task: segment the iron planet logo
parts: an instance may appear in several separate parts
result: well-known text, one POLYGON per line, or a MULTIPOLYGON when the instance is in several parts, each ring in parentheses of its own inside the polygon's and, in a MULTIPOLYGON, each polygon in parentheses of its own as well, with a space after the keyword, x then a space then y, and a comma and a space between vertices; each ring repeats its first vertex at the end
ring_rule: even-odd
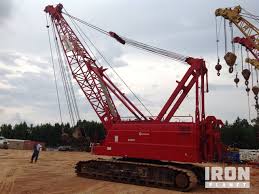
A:
POLYGON ((250 188, 250 168, 248 167, 205 167, 205 188, 250 188))

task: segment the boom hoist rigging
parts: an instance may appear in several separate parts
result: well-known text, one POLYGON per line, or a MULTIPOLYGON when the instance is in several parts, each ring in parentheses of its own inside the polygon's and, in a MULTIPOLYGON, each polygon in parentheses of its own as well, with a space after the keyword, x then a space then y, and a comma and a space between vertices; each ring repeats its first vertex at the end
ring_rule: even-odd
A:
MULTIPOLYGON (((80 120, 80 117, 77 103, 73 86, 70 74, 68 67, 64 65, 64 61, 62 57, 62 55, 59 48, 57 39, 55 36, 54 31, 52 31, 55 38, 54 41, 54 47, 56 50, 58 66, 59 69, 63 87, 64 88, 65 98, 66 101, 69 114, 69 118, 71 126, 73 127, 77 124, 75 123, 80 120)), ((61 109, 60 96, 57 84, 57 77, 56 68, 54 62, 54 52, 51 50, 53 49, 51 43, 49 27, 49 23, 47 17, 46 18, 47 25, 48 31, 49 41, 51 58, 52 60, 52 65, 55 83, 55 86, 57 98, 58 103, 60 120, 61 124, 63 124, 63 118, 61 109)), ((62 129, 62 135, 66 135, 68 134, 64 133, 64 129, 62 129)))
MULTIPOLYGON (((76 166, 76 172, 79 176, 151 186, 162 187, 184 191, 188 191, 198 184, 202 184, 204 179, 204 169, 199 165, 191 164, 196 162, 219 161, 222 159, 222 144, 220 138, 220 129, 223 125, 222 121, 212 116, 205 116, 205 93, 208 88, 208 71, 204 60, 202 59, 185 56, 179 54, 155 47, 123 37, 113 32, 109 32, 70 15, 63 8, 62 4, 46 6, 44 11, 49 15, 56 35, 58 37, 59 45, 63 51, 70 69, 73 77, 76 81, 99 118, 103 124, 105 129, 105 138, 99 142, 94 143, 92 149, 92 154, 112 156, 116 159, 102 159, 78 162, 76 166), (182 62, 187 63, 189 67, 183 78, 179 81, 177 86, 157 116, 146 116, 112 81, 106 73, 107 69, 102 66, 90 54, 91 50, 87 50, 66 20, 65 15, 70 18, 73 24, 77 21, 108 36, 116 39, 119 43, 132 46, 141 49, 182 62), (194 87, 195 91, 195 118, 191 121, 175 122, 171 121, 175 114, 190 91, 194 87), (124 120, 121 116, 113 100, 118 99, 135 118, 130 120, 124 120)), ((76 26, 76 30, 81 29, 76 26)))
MULTIPOLYGON (((250 13, 244 9, 239 6, 232 8, 220 8, 215 11, 216 17, 221 15, 224 20, 224 26, 225 48, 225 54, 224 58, 226 62, 229 67, 229 72, 232 73, 235 65, 236 72, 236 76, 234 80, 237 86, 239 81, 236 60, 237 58, 235 50, 235 43, 241 45, 240 53, 241 59, 241 73, 245 80, 246 90, 249 95, 249 91, 250 93, 249 81, 251 78, 251 87, 254 94, 255 104, 255 108, 257 112, 257 118, 259 118, 259 105, 258 101, 259 87, 258 75, 259 65, 259 29, 251 22, 248 20, 254 20, 258 25, 259 21, 259 17, 250 13), (230 28, 232 48, 232 52, 227 52, 227 40, 226 23, 228 19, 230 28), (244 37, 233 37, 233 26, 234 24, 244 37), (247 64, 247 68, 244 67, 243 52, 242 47, 246 48, 247 54, 247 58, 244 60, 247 64)), ((218 56, 218 63, 215 67, 218 72, 218 76, 222 67, 219 62, 220 61, 218 56)), ((217 45, 218 46, 218 39, 217 20, 216 23, 217 45)), ((218 47, 216 51, 218 52, 218 47)))

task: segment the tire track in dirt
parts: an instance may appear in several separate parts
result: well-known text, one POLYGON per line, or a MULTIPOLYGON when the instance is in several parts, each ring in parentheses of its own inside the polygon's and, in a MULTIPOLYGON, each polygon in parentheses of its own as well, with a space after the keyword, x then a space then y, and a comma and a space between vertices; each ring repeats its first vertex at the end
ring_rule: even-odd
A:
POLYGON ((3 177, 1 182, 0 185, 0 193, 3 194, 11 194, 13 191, 15 178, 14 176, 17 171, 17 168, 13 168, 9 170, 8 170, 3 177))

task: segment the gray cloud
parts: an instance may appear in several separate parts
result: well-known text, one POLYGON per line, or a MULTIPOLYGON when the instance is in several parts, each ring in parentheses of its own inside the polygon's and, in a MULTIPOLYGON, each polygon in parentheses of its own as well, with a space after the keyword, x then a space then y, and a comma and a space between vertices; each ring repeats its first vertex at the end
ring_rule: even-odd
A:
POLYGON ((11 0, 1 0, 0 3, 0 24, 1 24, 5 23, 7 19, 11 16, 13 9, 13 1, 11 0))
POLYGON ((2 77, 6 76, 6 75, 11 73, 11 71, 6 69, 1 69, 0 73, 0 77, 2 77))
POLYGON ((11 66, 15 65, 14 61, 20 57, 16 54, 16 53, 8 51, 3 51, 5 52, 0 52, 0 61, 5 64, 9 66, 11 66))
POLYGON ((29 105, 33 106, 34 104, 35 106, 42 105, 51 103, 53 102, 46 101, 46 99, 55 97, 55 92, 54 87, 50 87, 53 83, 52 77, 49 75, 45 73, 38 74, 30 73, 24 73, 22 77, 18 77, 9 80, 9 84, 10 84, 16 88, 12 89, 0 89, 0 98, 4 99, 8 99, 8 101, 3 101, 2 99, 3 104, 7 106, 16 106, 16 107, 20 106, 29 105))
POLYGON ((123 61, 120 59, 114 59, 113 62, 113 67, 117 67, 116 68, 128 66, 129 64, 124 61, 123 61))
POLYGON ((11 119, 13 119, 15 123, 19 123, 23 121, 24 119, 23 120, 21 114, 17 112, 18 113, 15 113, 14 117, 11 119))
MULTIPOLYGON (((0 81, 3 85, 7 84, 12 88, 0 87, 0 97, 1 105, 0 109, 1 119, 0 123, 6 122, 15 123, 23 121, 26 121, 30 123, 53 122, 59 122, 58 106, 55 86, 54 81, 53 72, 46 71, 47 68, 51 67, 51 64, 45 63, 30 57, 25 54, 19 53, 19 54, 9 51, 11 52, 0 52, 0 58, 1 64, 12 68, 15 71, 7 70, 0 66, 0 81), (24 69, 24 72, 20 72, 20 64, 18 64, 14 61, 22 58, 27 59, 24 61, 34 67, 38 67, 41 72, 30 72, 30 69, 24 69), (17 72, 19 72, 19 76, 17 76, 17 72)), ((85 97, 80 95, 76 92, 76 96, 81 115, 83 119, 87 118, 89 120, 95 119, 91 114, 85 115, 88 111, 92 112, 92 111, 85 97)), ((57 70, 57 77, 60 102, 62 111, 63 121, 68 121, 68 116, 67 107, 62 84, 58 69, 57 70)), ((75 85, 75 91, 80 89, 75 85)))
POLYGON ((226 91, 233 90, 237 90, 237 89, 234 82, 233 82, 232 86, 231 84, 223 84, 225 85, 221 84, 217 84, 213 83, 209 84, 209 90, 212 91, 226 91))

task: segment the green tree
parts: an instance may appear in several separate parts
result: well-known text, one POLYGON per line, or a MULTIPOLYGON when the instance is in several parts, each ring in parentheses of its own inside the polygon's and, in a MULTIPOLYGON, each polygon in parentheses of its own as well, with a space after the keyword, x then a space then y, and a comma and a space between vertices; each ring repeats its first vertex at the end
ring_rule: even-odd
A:
POLYGON ((1 136, 4 136, 6 138, 13 138, 14 136, 13 132, 12 127, 10 124, 6 125, 8 124, 3 124, 2 126, 1 124, 0 131, 1 136))
POLYGON ((235 147, 247 149, 254 149, 258 148, 258 144, 256 138, 256 132, 255 128, 251 125, 250 125, 246 119, 240 119, 239 116, 233 124, 226 125, 222 128, 221 133, 222 140, 225 145, 229 145, 233 147, 235 147))
POLYGON ((17 139, 25 139, 23 140, 29 139, 29 130, 26 122, 22 122, 24 123, 16 124, 13 128, 13 137, 17 139))
POLYGON ((90 121, 82 120, 84 121, 79 120, 77 124, 77 128, 78 127, 81 129, 85 136, 89 137, 91 142, 98 142, 104 139, 105 137, 105 130, 102 124, 103 123, 101 123, 94 121, 90 121))

